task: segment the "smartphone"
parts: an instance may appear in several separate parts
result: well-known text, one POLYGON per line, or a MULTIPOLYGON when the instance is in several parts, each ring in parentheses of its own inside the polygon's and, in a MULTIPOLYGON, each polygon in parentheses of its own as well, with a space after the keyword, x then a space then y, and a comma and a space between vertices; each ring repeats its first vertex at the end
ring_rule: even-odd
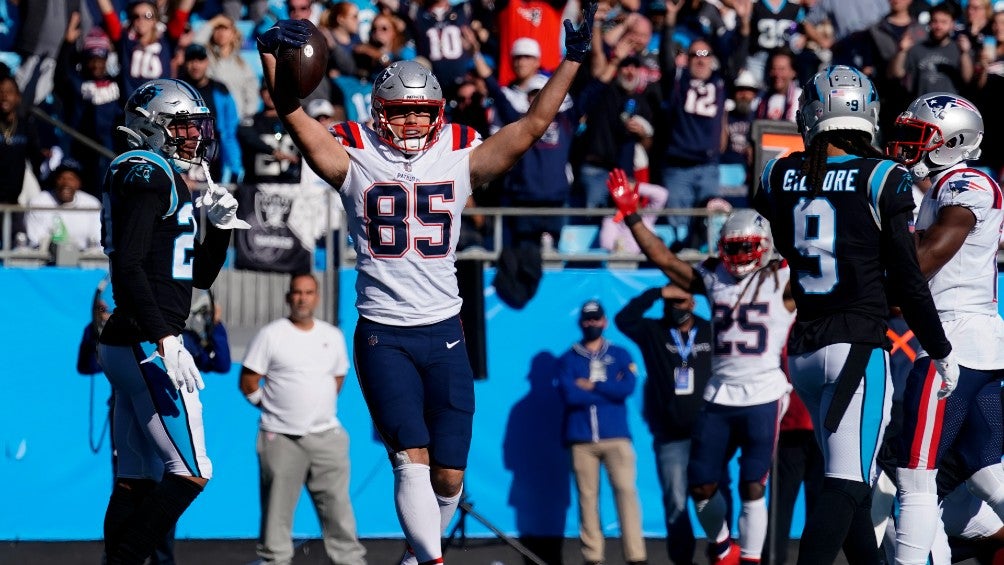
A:
POLYGON ((988 52, 991 59, 996 59, 997 49, 997 41, 995 37, 991 36, 985 36, 983 40, 983 46, 984 50, 988 52))

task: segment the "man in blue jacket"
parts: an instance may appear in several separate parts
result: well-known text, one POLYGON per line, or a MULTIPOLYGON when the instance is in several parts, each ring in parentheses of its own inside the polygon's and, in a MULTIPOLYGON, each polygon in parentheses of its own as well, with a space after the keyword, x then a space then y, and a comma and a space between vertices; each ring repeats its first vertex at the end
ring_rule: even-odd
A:
POLYGON ((643 563, 648 559, 641 528, 641 515, 636 483, 636 457, 627 423, 626 399, 635 389, 636 381, 635 366, 626 350, 611 343, 601 336, 608 323, 601 304, 595 300, 589 300, 581 307, 579 323, 583 338, 560 357, 556 385, 565 406, 563 439, 570 447, 579 500, 580 536, 585 564, 598 564, 604 562, 604 537, 599 515, 599 467, 603 463, 612 484, 622 536, 624 559, 628 565, 643 563))

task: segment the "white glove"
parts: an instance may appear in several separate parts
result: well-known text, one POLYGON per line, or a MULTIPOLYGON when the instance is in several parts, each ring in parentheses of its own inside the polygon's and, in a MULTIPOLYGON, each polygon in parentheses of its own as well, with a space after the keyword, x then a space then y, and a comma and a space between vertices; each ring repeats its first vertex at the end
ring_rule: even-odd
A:
POLYGON ((189 393, 193 392, 197 387, 200 391, 205 388, 204 382, 192 356, 176 336, 167 336, 162 342, 164 353, 162 357, 168 374, 178 391, 184 385, 189 393))
POLYGON ((942 386, 937 392, 938 399, 944 399, 951 395, 957 385, 960 372, 959 366, 955 360, 953 353, 950 352, 944 359, 932 359, 932 363, 934 364, 936 371, 942 380, 942 386))
POLYGON ((209 173, 208 164, 203 162, 202 166, 208 185, 208 189, 196 203, 196 208, 201 208, 203 222, 207 220, 219 229, 249 229, 251 225, 244 221, 236 218, 238 203, 235 197, 225 188, 221 187, 214 182, 209 173))

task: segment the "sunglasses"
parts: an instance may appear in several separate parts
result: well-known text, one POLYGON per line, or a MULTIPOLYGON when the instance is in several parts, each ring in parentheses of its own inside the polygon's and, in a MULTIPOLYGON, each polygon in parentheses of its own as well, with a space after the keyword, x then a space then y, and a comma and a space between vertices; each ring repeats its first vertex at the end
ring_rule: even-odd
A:
POLYGON ((150 20, 154 19, 154 15, 152 11, 148 10, 147 11, 135 13, 131 13, 130 16, 132 20, 141 19, 150 20))
POLYGON ((694 58, 702 58, 710 56, 710 50, 704 49, 699 49, 688 53, 688 56, 694 58))

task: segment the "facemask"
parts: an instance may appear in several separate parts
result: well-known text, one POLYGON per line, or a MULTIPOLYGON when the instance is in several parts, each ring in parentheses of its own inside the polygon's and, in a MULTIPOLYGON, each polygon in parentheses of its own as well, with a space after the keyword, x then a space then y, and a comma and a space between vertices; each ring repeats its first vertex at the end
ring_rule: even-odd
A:
POLYGON ((597 326, 584 326, 582 330, 584 341, 593 341, 601 337, 604 328, 597 326))
POLYGON ((668 307, 664 309, 664 316, 669 320, 673 327, 678 327, 691 319, 693 315, 691 311, 674 307, 668 307))

